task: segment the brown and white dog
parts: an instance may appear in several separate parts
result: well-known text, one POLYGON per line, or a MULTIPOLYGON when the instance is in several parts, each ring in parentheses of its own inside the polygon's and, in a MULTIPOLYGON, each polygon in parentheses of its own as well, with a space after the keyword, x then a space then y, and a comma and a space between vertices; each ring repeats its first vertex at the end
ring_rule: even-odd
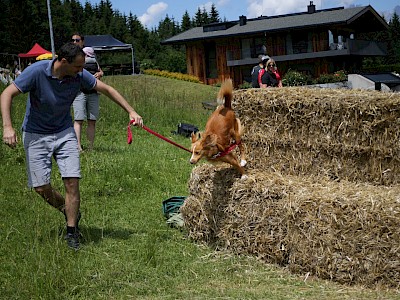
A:
POLYGON ((241 174, 243 179, 247 177, 243 167, 246 165, 244 147, 241 142, 241 138, 243 131, 240 121, 236 116, 231 106, 231 102, 233 97, 233 86, 230 79, 223 82, 219 92, 217 100, 219 105, 209 118, 206 124, 205 131, 200 133, 192 133, 192 143, 191 147, 192 155, 190 159, 190 164, 195 164, 203 157, 211 162, 215 162, 219 161, 228 163, 235 167, 241 174), (231 150, 237 145, 239 148, 241 161, 237 157, 231 150))

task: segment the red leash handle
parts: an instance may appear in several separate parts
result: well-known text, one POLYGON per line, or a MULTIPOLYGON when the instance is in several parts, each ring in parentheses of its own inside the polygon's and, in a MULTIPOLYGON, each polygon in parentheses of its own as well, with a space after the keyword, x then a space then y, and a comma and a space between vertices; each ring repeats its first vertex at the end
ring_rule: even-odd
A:
POLYGON ((127 128, 127 143, 130 144, 131 144, 133 139, 132 136, 131 125, 135 123, 135 120, 133 119, 131 120, 130 121, 127 128))
MULTIPOLYGON (((143 125, 142 128, 148 132, 167 142, 188 152, 190 153, 192 152, 188 149, 163 136, 147 127, 143 125)), ((132 142, 132 136, 131 125, 135 123, 135 120, 131 120, 127 128, 127 140, 128 144, 131 144, 132 142)))

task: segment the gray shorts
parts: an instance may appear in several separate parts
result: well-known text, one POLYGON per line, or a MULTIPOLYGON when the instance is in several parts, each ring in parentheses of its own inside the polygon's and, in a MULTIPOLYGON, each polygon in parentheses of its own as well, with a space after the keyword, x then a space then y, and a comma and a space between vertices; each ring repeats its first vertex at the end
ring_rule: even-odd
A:
POLYGON ((81 91, 76 97, 73 102, 74 118, 76 121, 91 120, 97 120, 99 113, 99 94, 95 93, 89 94, 85 94, 81 91))
POLYGON ((58 165, 62 178, 81 178, 79 153, 76 135, 73 127, 71 127, 61 132, 53 134, 43 134, 23 132, 23 140, 26 156, 26 162, 29 187, 39 187, 50 183, 52 163, 53 156, 58 165))

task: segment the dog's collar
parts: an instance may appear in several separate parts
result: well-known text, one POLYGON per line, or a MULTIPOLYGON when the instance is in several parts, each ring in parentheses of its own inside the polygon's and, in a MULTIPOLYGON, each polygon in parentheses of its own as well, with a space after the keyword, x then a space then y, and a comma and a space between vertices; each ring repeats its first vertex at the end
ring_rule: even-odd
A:
POLYGON ((234 141, 236 142, 232 144, 223 151, 221 153, 221 151, 212 156, 212 159, 216 159, 224 156, 228 154, 237 146, 241 144, 241 141, 238 142, 234 141))

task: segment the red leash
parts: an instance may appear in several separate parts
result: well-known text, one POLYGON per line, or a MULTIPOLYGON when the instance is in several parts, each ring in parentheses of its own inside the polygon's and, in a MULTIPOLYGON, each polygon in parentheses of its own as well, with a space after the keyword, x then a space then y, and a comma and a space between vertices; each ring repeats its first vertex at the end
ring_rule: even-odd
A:
MULTIPOLYGON (((186 151, 191 153, 192 152, 188 149, 182 146, 163 136, 158 133, 155 132, 149 128, 143 125, 143 129, 152 134, 163 140, 180 148, 186 151)), ((128 144, 131 144, 132 142, 132 135, 131 126, 134 122, 135 124, 135 120, 131 120, 128 125, 127 130, 127 140, 128 144)))

